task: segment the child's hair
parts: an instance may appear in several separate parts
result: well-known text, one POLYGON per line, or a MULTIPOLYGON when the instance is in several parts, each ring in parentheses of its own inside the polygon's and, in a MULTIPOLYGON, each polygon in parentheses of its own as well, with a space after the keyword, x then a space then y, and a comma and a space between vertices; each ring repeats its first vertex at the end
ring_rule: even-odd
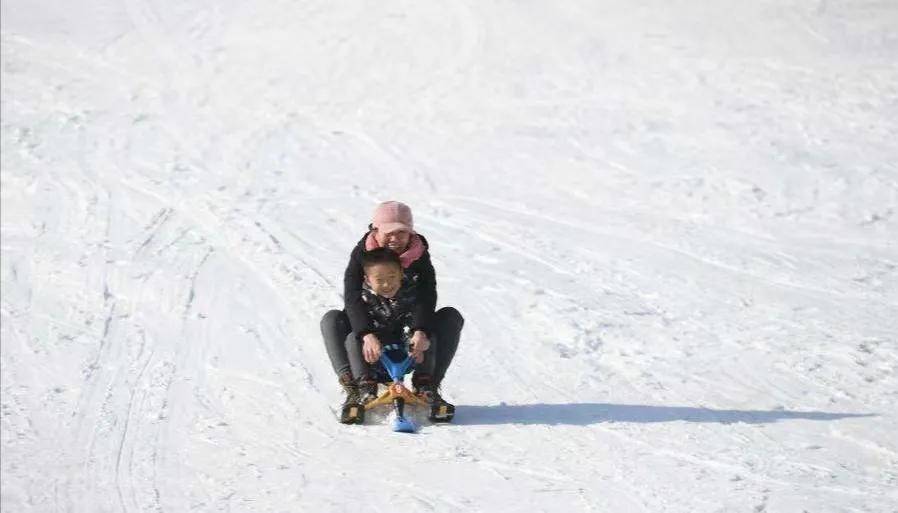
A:
POLYGON ((399 255, 389 248, 382 247, 362 252, 361 259, 363 269, 366 269, 370 266, 385 263, 391 263, 396 265, 401 271, 401 261, 399 255))

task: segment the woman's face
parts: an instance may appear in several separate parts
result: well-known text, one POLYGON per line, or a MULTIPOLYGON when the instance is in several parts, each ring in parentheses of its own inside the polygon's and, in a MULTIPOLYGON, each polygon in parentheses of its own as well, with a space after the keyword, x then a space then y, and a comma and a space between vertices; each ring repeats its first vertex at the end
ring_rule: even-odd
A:
POLYGON ((377 228, 374 233, 375 238, 380 246, 388 248, 397 253, 401 254, 408 248, 411 237, 411 233, 404 230, 398 230, 389 232, 385 232, 377 228))

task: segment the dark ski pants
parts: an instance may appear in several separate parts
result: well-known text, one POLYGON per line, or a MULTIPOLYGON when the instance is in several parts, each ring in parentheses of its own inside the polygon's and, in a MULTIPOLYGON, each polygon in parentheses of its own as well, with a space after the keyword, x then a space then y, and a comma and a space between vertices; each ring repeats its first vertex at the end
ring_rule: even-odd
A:
MULTIPOLYGON (((337 376, 349 371, 355 379, 368 374, 368 365, 363 358, 362 343, 352 332, 348 317, 343 310, 330 310, 323 316, 320 325, 327 353, 337 376)), ((444 307, 435 312, 431 337, 431 347, 425 353, 424 363, 416 366, 416 371, 431 374, 435 383, 440 384, 455 355, 464 323, 462 316, 454 307, 444 307)))

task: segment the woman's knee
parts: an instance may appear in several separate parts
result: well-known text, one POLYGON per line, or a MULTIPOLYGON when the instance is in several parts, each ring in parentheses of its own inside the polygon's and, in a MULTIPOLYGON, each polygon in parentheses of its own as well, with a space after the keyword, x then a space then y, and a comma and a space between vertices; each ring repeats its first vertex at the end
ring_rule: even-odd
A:
POLYGON ((456 308, 452 307, 442 307, 435 314, 436 319, 440 325, 453 328, 460 331, 464 324, 464 318, 456 308))
POLYGON ((345 319, 346 315, 344 311, 335 309, 329 311, 324 314, 320 322, 320 325, 322 333, 335 329, 342 324, 345 323, 345 319))

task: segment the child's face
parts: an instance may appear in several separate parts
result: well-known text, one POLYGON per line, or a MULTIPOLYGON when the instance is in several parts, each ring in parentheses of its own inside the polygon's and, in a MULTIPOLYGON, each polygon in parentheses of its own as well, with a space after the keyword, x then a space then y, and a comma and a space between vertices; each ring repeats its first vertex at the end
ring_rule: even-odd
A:
POLYGON ((391 298, 397 293, 400 288, 403 275, 400 267, 393 263, 379 263, 370 265, 365 268, 365 281, 374 293, 382 297, 391 298))

